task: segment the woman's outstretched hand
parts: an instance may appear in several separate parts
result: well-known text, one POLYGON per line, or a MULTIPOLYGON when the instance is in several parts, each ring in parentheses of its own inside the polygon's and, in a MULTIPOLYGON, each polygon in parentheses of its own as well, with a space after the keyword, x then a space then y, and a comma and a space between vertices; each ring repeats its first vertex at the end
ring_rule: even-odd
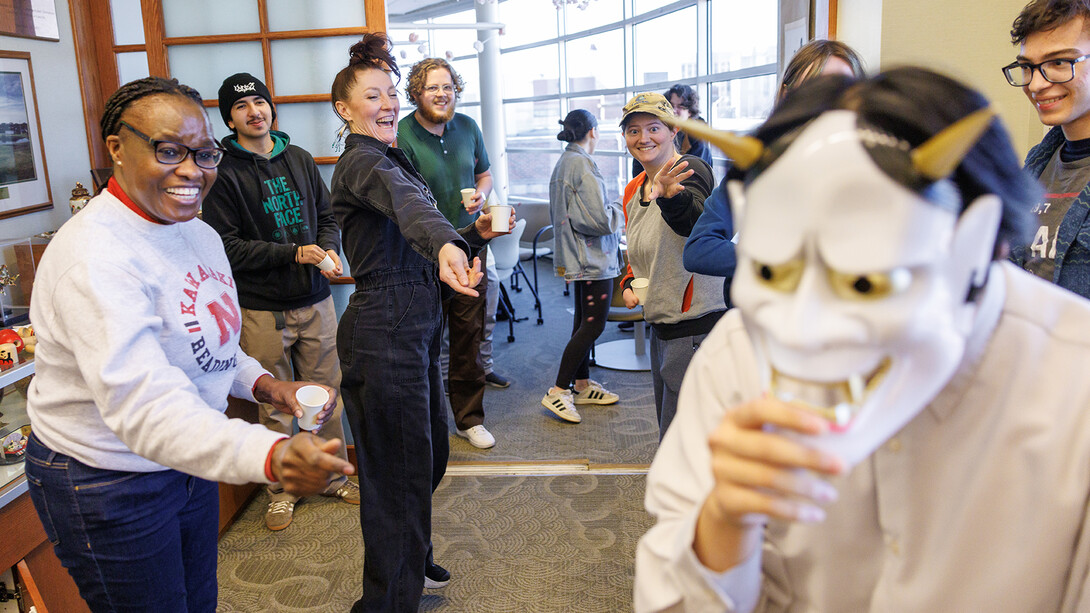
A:
POLYGON ((474 289, 484 275, 480 268, 480 258, 474 258, 473 267, 469 266, 468 258, 463 250, 452 243, 446 243, 439 252, 439 275, 441 280, 457 292, 477 298, 480 294, 474 289))

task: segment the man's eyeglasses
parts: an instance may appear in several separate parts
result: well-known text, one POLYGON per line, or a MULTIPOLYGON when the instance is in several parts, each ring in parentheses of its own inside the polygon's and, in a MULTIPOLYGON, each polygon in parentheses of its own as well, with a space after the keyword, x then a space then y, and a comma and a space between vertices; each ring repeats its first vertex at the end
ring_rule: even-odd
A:
POLYGON ((1057 84, 1069 82, 1074 78, 1074 65, 1088 59, 1090 55, 1084 55, 1073 59, 1053 59, 1037 64, 1014 62, 1002 68, 1003 73, 1011 86, 1022 87, 1028 85, 1032 80, 1034 70, 1037 70, 1046 81, 1057 84))
POLYGON ((438 93, 441 91, 445 94, 451 94, 455 91, 452 85, 431 85, 423 87, 423 90, 428 93, 433 95, 438 93))
POLYGON ((174 165, 181 164, 191 152, 197 166, 207 169, 216 169, 226 151, 220 147, 190 148, 184 145, 168 141, 152 139, 122 120, 120 124, 148 143, 153 148, 157 161, 163 164, 174 165))

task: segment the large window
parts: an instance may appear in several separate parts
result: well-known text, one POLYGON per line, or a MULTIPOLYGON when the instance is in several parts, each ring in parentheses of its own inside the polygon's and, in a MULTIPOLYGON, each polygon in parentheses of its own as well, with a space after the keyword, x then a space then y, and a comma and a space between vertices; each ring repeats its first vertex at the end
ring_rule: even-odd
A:
MULTIPOLYGON (((511 195, 548 198, 548 176, 563 143, 557 142, 558 123, 571 109, 587 109, 598 117, 601 136, 594 156, 608 184, 611 199, 619 196, 631 175, 631 162, 618 124, 624 103, 637 91, 664 91, 677 82, 694 86, 700 95, 702 116, 716 127, 742 131, 753 129, 770 112, 776 88, 778 3, 747 0, 591 0, 585 9, 565 4, 558 10, 542 0, 500 0, 500 17, 507 27, 501 42, 503 65, 503 87, 511 195), (558 56, 560 61, 549 66, 549 58, 558 56)), ((717 176, 723 176, 726 160, 715 150, 717 176)))
MULTIPOLYGON (((631 162, 618 124, 624 103, 637 91, 664 91, 677 82, 691 85, 699 92, 701 116, 717 128, 746 131, 760 123, 771 109, 776 89, 778 2, 745 0, 590 0, 583 9, 562 2, 558 9, 546 0, 499 0, 498 17, 505 27, 502 34, 496 33, 501 48, 501 86, 511 196, 548 198, 548 179, 564 144, 556 140, 560 121, 571 109, 587 109, 598 118, 601 137, 594 156, 607 182, 610 198, 618 197, 631 176, 631 162)), ((409 60, 420 58, 419 50, 427 47, 426 55, 450 57, 468 83, 459 108, 476 116, 480 113, 475 54, 472 47, 478 33, 471 29, 429 29, 423 24, 417 41, 402 43, 409 60)), ((475 22, 475 11, 464 11, 428 19, 433 24, 467 24, 475 22)), ((723 175, 726 159, 714 150, 717 177, 723 175)))

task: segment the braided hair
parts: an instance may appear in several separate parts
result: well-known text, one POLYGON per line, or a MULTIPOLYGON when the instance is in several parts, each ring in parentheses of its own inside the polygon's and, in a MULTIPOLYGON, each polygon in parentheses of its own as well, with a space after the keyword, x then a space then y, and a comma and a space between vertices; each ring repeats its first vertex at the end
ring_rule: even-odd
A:
POLYGON ((189 99, 201 107, 203 99, 196 90, 173 79, 167 79, 160 77, 147 77, 126 83, 113 93, 107 101, 100 121, 100 125, 103 141, 109 136, 118 134, 121 127, 120 123, 123 113, 135 102, 146 97, 158 94, 163 94, 179 96, 189 99))
POLYGON ((336 101, 346 102, 349 97, 350 93, 356 82, 356 77, 360 71, 373 68, 389 72, 400 79, 400 71, 396 61, 390 51, 393 46, 392 41, 383 33, 368 33, 358 42, 352 45, 349 51, 350 57, 348 65, 336 75, 331 88, 331 94, 334 111, 344 122, 336 108, 336 101))

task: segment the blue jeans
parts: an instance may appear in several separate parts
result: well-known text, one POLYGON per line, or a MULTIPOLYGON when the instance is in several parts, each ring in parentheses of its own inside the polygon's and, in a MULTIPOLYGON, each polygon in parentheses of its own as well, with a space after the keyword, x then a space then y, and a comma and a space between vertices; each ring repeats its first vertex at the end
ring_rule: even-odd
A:
POLYGON ((442 307, 435 274, 418 271, 393 271, 378 275, 366 286, 358 285, 340 321, 337 342, 342 374, 342 395, 355 442, 362 502, 360 509, 364 554, 362 598, 353 606, 352 612, 417 612, 423 591, 425 564, 431 560, 431 494, 444 475, 449 452, 448 432, 439 364, 442 307))
POLYGON ((217 604, 217 579, 218 488, 215 483, 172 470, 144 473, 107 470, 87 466, 71 457, 50 450, 33 435, 28 440, 25 470, 31 498, 59 560, 68 569, 85 601, 93 612, 214 612, 217 604))

